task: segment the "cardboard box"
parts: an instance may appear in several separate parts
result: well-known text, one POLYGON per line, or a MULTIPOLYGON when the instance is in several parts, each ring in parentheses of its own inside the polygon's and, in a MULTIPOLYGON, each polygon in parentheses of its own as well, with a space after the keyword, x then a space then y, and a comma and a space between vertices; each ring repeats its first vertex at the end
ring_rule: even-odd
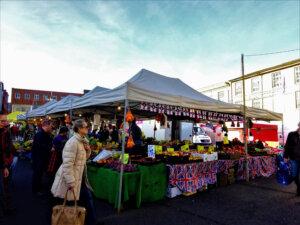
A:
POLYGON ((219 186, 226 186, 228 181, 228 174, 221 173, 223 174, 219 173, 217 176, 217 181, 219 186))
POLYGON ((234 174, 235 172, 234 168, 231 168, 228 170, 229 174, 234 174))
POLYGON ((227 184, 228 183, 230 185, 235 183, 235 178, 234 174, 228 174, 227 184))

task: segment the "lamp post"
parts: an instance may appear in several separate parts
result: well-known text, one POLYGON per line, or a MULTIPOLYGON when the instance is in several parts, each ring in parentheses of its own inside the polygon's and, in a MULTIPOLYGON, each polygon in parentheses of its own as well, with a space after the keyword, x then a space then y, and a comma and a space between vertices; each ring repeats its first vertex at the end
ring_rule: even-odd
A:
POLYGON ((245 55, 241 54, 241 59, 242 71, 243 89, 243 115, 244 125, 243 129, 244 133, 244 139, 245 157, 245 161, 246 179, 247 183, 249 180, 248 160, 248 156, 247 141, 246 131, 247 129, 247 124, 246 120, 247 118, 246 109, 245 92, 245 86, 244 69, 244 56, 245 55))

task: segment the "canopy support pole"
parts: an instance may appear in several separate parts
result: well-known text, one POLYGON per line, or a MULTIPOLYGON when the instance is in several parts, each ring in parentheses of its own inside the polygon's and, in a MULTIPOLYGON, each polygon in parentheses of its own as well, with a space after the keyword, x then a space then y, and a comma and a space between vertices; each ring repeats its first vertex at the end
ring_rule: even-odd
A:
POLYGON ((73 99, 71 99, 71 103, 69 104, 71 104, 70 111, 70 125, 72 122, 72 107, 73 99))
POLYGON ((121 162, 120 179, 119 189, 118 206, 118 213, 120 213, 121 209, 122 190, 123 174, 123 164, 124 160, 125 144, 125 138, 126 130, 125 126, 126 118, 126 114, 128 105, 128 101, 126 98, 125 102, 124 111, 123 128, 122 145, 122 153, 121 162))
POLYGON ((242 71, 243 89, 243 115, 244 125, 243 129, 244 133, 244 139, 245 157, 245 161, 246 179, 247 183, 249 180, 248 160, 248 156, 247 141, 246 131, 247 129, 247 123, 246 118, 247 120, 246 109, 245 91, 245 86, 244 69, 244 56, 242 53, 241 57, 242 71))
POLYGON ((285 142, 284 144, 285 140, 284 131, 284 127, 283 118, 282 121, 282 144, 284 148, 285 142))

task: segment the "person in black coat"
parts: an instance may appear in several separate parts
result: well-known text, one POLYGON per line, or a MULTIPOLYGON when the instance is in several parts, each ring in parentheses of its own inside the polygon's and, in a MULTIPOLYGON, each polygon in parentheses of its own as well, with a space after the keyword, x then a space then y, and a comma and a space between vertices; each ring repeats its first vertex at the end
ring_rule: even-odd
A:
POLYGON ((292 175, 295 179, 295 182, 297 186, 297 196, 300 196, 300 149, 300 121, 298 124, 298 130, 293 132, 290 132, 288 135, 287 141, 285 146, 284 157, 284 161, 287 162, 289 158, 290 159, 292 164, 292 175))
POLYGON ((119 141, 119 134, 117 128, 116 130, 116 126, 113 126, 111 134, 111 141, 115 141, 113 142, 118 143, 119 141))
POLYGON ((138 127, 136 123, 136 119, 135 118, 132 122, 131 126, 130 127, 130 132, 132 136, 135 146, 139 146, 142 145, 142 140, 143 140, 142 136, 142 132, 140 127, 138 127))
POLYGON ((12 140, 10 132, 8 132, 9 126, 9 122, 7 118, 7 113, 0 111, 0 224, 4 223, 3 222, 4 214, 7 206, 7 202, 5 197, 5 190, 4 186, 5 180, 7 180, 10 174, 9 169, 11 161, 11 152, 13 148, 12 145, 12 140))
POLYGON ((44 121, 42 127, 42 128, 34 137, 33 145, 32 150, 32 165, 33 169, 32 186, 32 191, 34 194, 41 195, 42 183, 42 178, 47 169, 50 157, 51 150, 53 146, 52 143, 52 139, 51 135, 52 131, 52 122, 50 121, 44 121))

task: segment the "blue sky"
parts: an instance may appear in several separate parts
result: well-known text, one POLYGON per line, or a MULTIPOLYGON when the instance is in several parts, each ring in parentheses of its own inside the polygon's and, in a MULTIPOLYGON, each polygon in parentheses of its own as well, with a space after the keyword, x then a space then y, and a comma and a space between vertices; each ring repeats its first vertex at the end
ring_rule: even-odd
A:
MULTIPOLYGON (((166 75, 179 78, 196 89, 211 84, 239 76, 241 75, 240 57, 241 53, 249 54, 279 51, 300 48, 299 37, 299 1, 156 1, 151 1, 38 1, 1 1, 1 78, 8 89, 12 87, 21 88, 29 88, 75 92, 81 92, 85 89, 91 89, 97 85, 112 88, 127 80, 143 68, 166 75)), ((245 58, 245 71, 249 72, 295 59, 300 57, 300 53, 296 52, 260 57, 245 58)))

